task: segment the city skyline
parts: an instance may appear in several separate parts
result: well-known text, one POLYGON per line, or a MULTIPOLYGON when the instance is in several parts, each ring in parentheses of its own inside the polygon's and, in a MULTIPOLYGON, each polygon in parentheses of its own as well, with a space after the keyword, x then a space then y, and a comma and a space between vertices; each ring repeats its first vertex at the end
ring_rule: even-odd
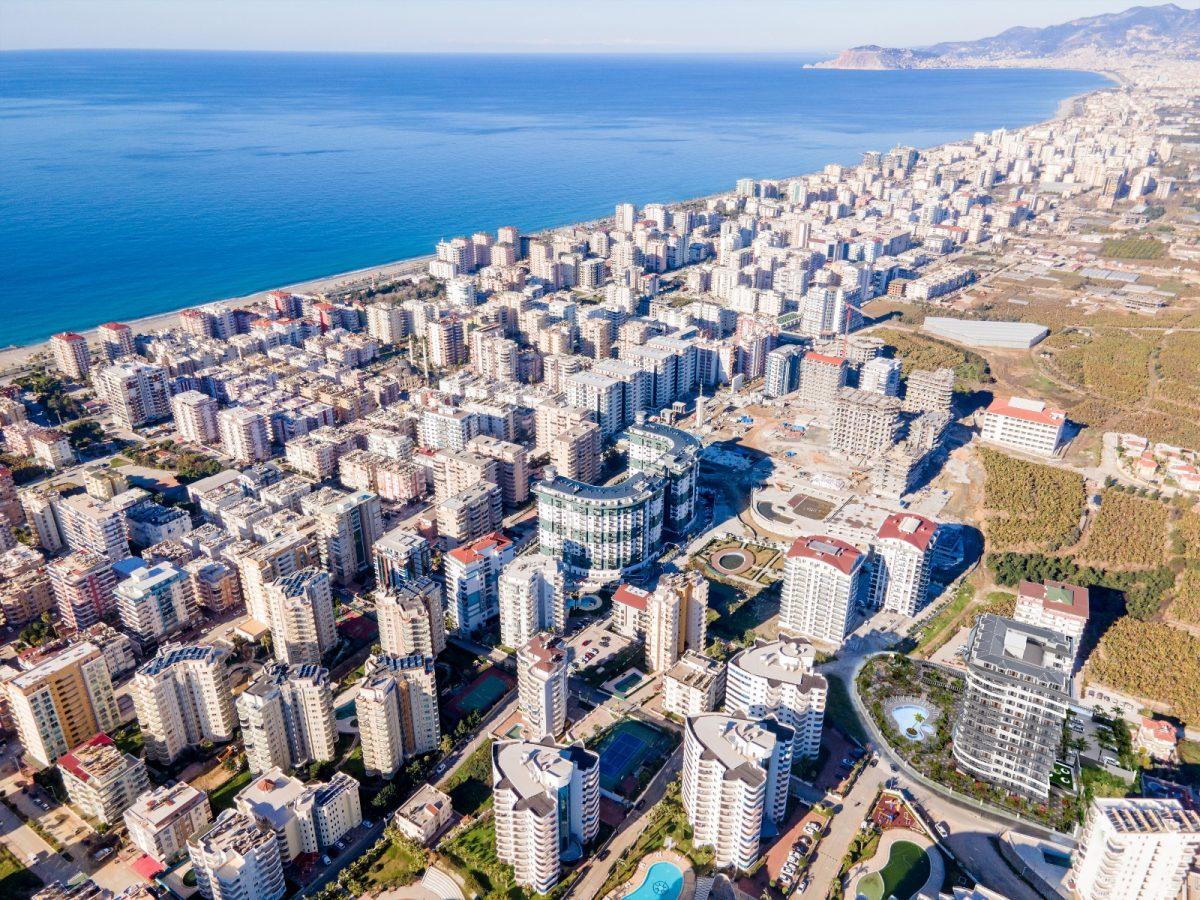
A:
POLYGON ((511 4, 487 0, 456 0, 446 3, 385 4, 372 0, 333 4, 327 0, 305 0, 284 4, 276 0, 253 0, 237 4, 188 0, 165 4, 142 0, 118 0, 100 5, 79 0, 1 0, 0 51, 50 49, 127 49, 304 52, 598 54, 825 53, 856 45, 923 46, 943 41, 976 39, 1018 26, 1036 27, 1126 9, 1130 0, 1017 0, 1004 4, 957 3, 952 0, 919 0, 902 6, 885 0, 855 0, 857 15, 847 16, 846 5, 822 0, 747 0, 737 6, 737 16, 714 0, 686 3, 676 0, 650 5, 624 0, 592 7, 532 0, 511 4))

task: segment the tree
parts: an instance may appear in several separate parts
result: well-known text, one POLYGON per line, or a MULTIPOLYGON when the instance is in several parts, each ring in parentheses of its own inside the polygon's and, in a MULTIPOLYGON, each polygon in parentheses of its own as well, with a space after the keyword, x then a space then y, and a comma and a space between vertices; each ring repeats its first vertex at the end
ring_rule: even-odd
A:
POLYGON ((19 636, 19 640, 31 647, 38 647, 58 637, 49 612, 44 612, 40 618, 29 623, 22 631, 19 636))
POLYGON ((104 442, 105 436, 103 429, 98 422, 91 419, 74 423, 66 428, 69 443, 75 451, 83 451, 104 442))

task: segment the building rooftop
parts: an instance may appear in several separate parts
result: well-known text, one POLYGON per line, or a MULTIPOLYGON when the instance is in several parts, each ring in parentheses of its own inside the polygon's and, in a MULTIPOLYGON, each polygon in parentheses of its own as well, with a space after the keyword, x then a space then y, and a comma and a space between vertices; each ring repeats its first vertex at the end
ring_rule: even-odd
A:
POLYGON ((968 641, 968 665, 979 665, 1024 681, 1041 684, 1064 692, 1068 688, 1074 650, 1073 643, 1059 632, 992 614, 984 614, 978 618, 968 641))
POLYGON ((535 488, 537 492, 547 494, 559 494, 568 498, 595 501, 626 502, 638 501, 654 493, 656 488, 661 489, 662 480, 642 472, 634 472, 626 478, 613 484, 605 485, 592 485, 562 476, 557 474, 538 483, 535 488))
POLYGON ((923 551, 927 549, 937 533, 938 524, 933 521, 912 513, 897 513, 888 516, 878 530, 877 537, 881 539, 894 539, 906 542, 923 551))
POLYGON ((813 672, 815 660, 815 647, 805 638, 784 636, 774 641, 758 643, 739 652, 729 661, 729 665, 738 667, 752 675, 768 679, 775 684, 787 683, 797 685, 803 690, 826 689, 827 683, 824 677, 813 672))
POLYGON ((1115 831, 1122 834, 1141 834, 1145 835, 1171 833, 1200 834, 1200 813, 1186 809, 1176 799, 1124 798, 1097 798, 1093 802, 1095 808, 1104 816, 1115 831))
POLYGON ((720 676, 725 664, 720 661, 689 650, 682 655, 679 659, 667 672, 665 677, 697 689, 706 690, 713 680, 720 676))
POLYGON ((21 690, 30 690, 59 671, 72 665, 77 664, 91 655, 100 653, 99 649, 91 642, 83 642, 69 647, 42 662, 38 665, 13 677, 8 683, 21 690))
POLYGON ((796 539, 787 553, 789 558, 801 557, 818 561, 834 567, 843 574, 850 575, 861 563, 863 555, 856 547, 840 539, 827 536, 807 536, 796 539))
POLYGON ((438 819, 451 805, 450 797, 446 794, 430 784, 423 784, 394 814, 412 823, 422 830, 438 819))
POLYGON ((1059 426, 1066 422, 1066 412, 1060 409, 1049 407, 1042 401, 1016 397, 1005 398, 997 396, 987 408, 987 413, 1021 419, 1032 423, 1051 426, 1059 426))
POLYGON ((793 730, 769 720, 758 722, 718 713, 706 713, 686 718, 685 727, 702 746, 705 757, 718 760, 727 770, 726 778, 733 776, 753 786, 760 784, 766 780, 766 769, 763 763, 773 754, 777 742, 784 738, 792 740, 793 730))
POLYGON ((207 802, 207 794, 186 782, 178 782, 174 785, 155 788, 142 794, 129 809, 126 814, 141 820, 151 827, 161 827, 181 810, 185 810, 198 803, 207 802))

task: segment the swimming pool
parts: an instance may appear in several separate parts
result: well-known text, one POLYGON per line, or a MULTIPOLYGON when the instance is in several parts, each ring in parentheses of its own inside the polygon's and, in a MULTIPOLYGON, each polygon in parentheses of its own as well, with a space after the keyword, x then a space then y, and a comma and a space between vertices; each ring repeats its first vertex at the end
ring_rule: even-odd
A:
POLYGON ((682 892, 683 878, 681 870, 673 863, 660 861, 651 866, 640 886, 632 893, 625 895, 624 900, 677 900, 682 892))
POLYGON ((896 723, 902 735, 911 740, 919 741, 934 733, 935 729, 927 723, 930 716, 927 709, 918 705, 910 704, 898 706, 891 711, 891 716, 896 723))

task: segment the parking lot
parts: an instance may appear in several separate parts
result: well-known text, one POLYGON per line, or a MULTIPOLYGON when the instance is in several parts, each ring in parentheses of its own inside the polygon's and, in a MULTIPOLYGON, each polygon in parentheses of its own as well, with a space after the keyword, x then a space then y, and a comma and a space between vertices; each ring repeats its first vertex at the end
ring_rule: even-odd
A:
MULTIPOLYGON (((594 622, 568 639, 568 644, 573 650, 573 671, 581 673, 585 670, 599 671, 630 646, 631 641, 606 629, 598 622, 594 622)), ((605 670, 604 674, 611 676, 617 673, 615 669, 610 672, 605 670)))

